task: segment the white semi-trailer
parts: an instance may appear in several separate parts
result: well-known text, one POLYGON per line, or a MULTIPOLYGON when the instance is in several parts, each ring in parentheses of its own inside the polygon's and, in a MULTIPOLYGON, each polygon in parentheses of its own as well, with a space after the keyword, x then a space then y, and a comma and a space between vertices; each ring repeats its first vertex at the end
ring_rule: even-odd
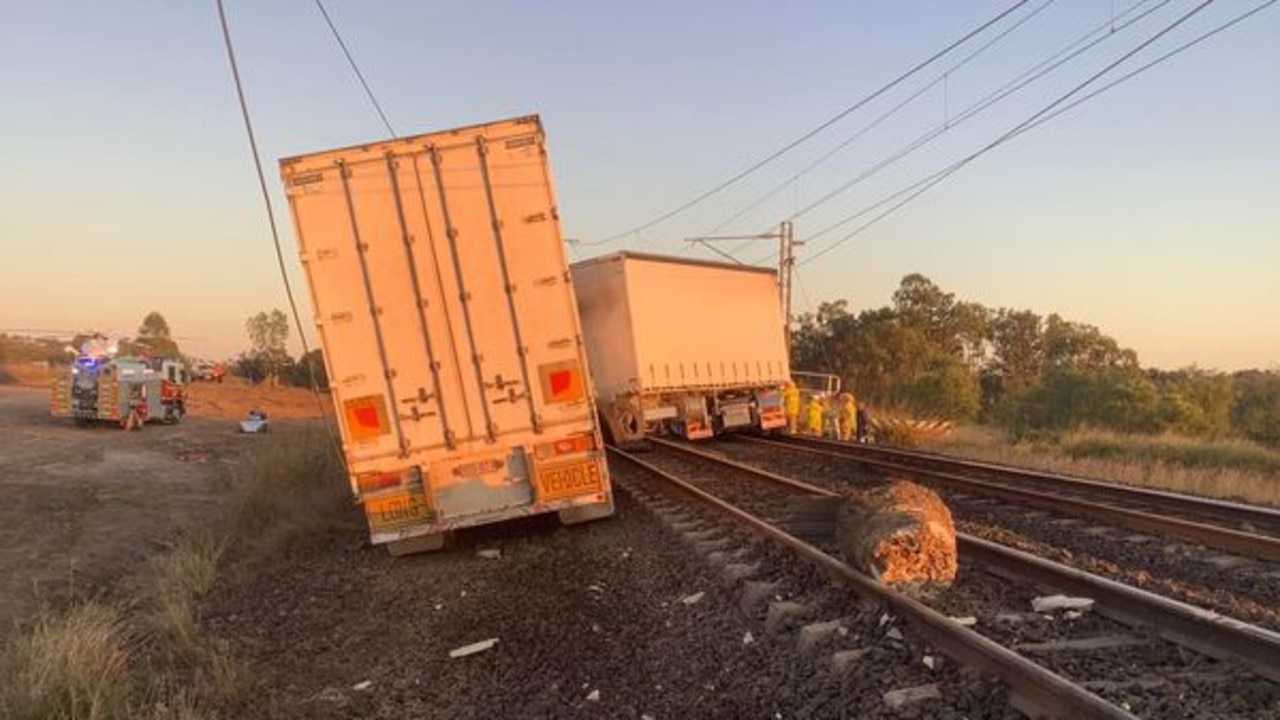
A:
POLYGON ((786 425, 779 389, 790 377, 776 272, 772 269, 628 252, 620 252, 576 263, 571 268, 598 406, 606 428, 618 444, 633 444, 648 434, 669 434, 688 439, 701 439, 737 429, 772 430, 786 425))
POLYGON ((312 299, 353 491, 365 509, 372 539, 398 554, 439 548, 449 530, 535 513, 556 512, 569 524, 613 514, 613 502, 547 161, 543 129, 536 115, 292 157, 279 163, 312 299))

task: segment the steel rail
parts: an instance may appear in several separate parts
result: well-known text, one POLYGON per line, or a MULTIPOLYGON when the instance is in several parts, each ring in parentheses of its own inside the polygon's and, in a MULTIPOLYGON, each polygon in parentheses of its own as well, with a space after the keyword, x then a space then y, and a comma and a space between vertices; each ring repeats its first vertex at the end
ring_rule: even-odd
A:
POLYGON ((996 479, 1011 481, 1034 480, 1037 484, 1051 486, 1065 491, 1083 493, 1151 506, 1163 511, 1178 512, 1223 522, 1272 527, 1280 531, 1280 509, 1212 498, 1198 497, 1169 491, 1125 485, 1098 480, 933 453, 872 445, 847 445, 824 439, 792 436, 785 442, 827 448, 849 456, 876 455, 894 457, 906 462, 920 462, 944 468, 984 473, 996 479))
POLYGON ((764 521, 628 453, 609 446, 609 451, 662 479, 679 490, 766 538, 791 550, 798 556, 836 579, 849 583, 860 596, 888 605, 928 642, 956 661, 999 678, 1011 691, 1011 704, 1031 716, 1067 719, 1086 718, 1135 720, 1136 716, 1110 703, 1081 687, 916 601, 860 573, 833 557, 764 521))
MULTIPOLYGON (((1028 581, 1057 590, 1094 599, 1100 613, 1125 624, 1147 630, 1167 640, 1220 660, 1240 662, 1264 678, 1280 684, 1280 634, 1236 619, 1023 552, 958 532, 958 549, 962 558, 975 562, 1011 579, 1028 581)), ((650 439, 657 444, 814 495, 833 496, 839 493, 669 441, 650 439)))
POLYGON ((750 442, 807 453, 832 457, 888 472, 910 476, 925 482, 937 483, 954 489, 997 498, 1049 511, 1083 516, 1124 527, 1182 539, 1224 551, 1280 563, 1280 538, 1244 532, 1209 524, 1158 515, 1147 512, 1099 504, 1067 497, 975 479, 949 473, 863 457, 827 447, 814 447, 807 444, 751 438, 750 442))

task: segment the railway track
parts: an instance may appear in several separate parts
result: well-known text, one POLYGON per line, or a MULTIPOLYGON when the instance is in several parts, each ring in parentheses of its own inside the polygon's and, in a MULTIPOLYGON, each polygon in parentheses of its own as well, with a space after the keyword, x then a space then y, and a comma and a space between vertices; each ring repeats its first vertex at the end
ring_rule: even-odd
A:
MULTIPOLYGON (((814 537, 804 512, 794 504, 797 498, 831 496, 832 491, 663 441, 655 441, 658 450, 641 458, 618 454, 662 478, 663 483, 793 552, 828 575, 850 584, 858 595, 883 604, 905 620, 923 641, 959 662, 998 678, 1009 689, 1014 705, 1027 714, 1057 717, 1135 717, 1126 706, 1135 686, 1147 694, 1165 692, 1200 697, 1206 706, 1222 707, 1218 699, 1232 673, 1247 668, 1262 678, 1261 707, 1276 713, 1280 698, 1270 699, 1280 678, 1280 635, 972 537, 960 537, 963 580, 944 597, 925 606, 857 573, 834 556, 830 544, 814 537), (1013 608, 1028 608, 1033 585, 1093 599, 1099 615, 1053 623, 1013 608), (982 633, 964 627, 947 616, 975 616, 982 633), (1185 647, 1221 661, 1186 656, 1185 647), (1061 674, 1093 676, 1077 684, 1061 674), (1023 656, 1044 656, 1038 664, 1023 656)), ((1235 717, 1262 717, 1243 707, 1235 717)), ((1170 708, 1149 700, 1145 706, 1170 708)))
POLYGON ((1280 510, 1165 492, 930 454, 876 446, 856 445, 812 438, 791 437, 784 440, 740 438, 743 442, 791 449, 849 461, 876 472, 905 476, 960 492, 991 497, 1059 513, 1067 513, 1146 532, 1176 538, 1219 550, 1280 563, 1280 510))
MULTIPOLYGON (((935 487, 951 506, 958 528, 970 534, 1043 557, 1273 630, 1280 631, 1280 566, 1242 553, 1228 553, 1176 537, 1163 539, 1158 531, 1142 531, 1128 525, 1122 513, 1104 520, 1073 514, 1071 510, 1039 504, 1027 507, 1013 498, 986 496, 965 487, 930 481, 925 473, 917 473, 912 476, 935 487)), ((796 445, 737 440, 708 446, 711 451, 762 468, 811 478, 814 483, 836 490, 881 483, 884 477, 906 475, 891 468, 867 467, 838 453, 796 445)))

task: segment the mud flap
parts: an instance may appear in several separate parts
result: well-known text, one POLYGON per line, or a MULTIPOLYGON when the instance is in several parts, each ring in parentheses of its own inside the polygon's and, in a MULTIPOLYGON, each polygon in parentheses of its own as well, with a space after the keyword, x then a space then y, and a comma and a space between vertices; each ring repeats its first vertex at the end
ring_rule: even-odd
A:
POLYGON ((576 506, 558 511, 560 522, 564 525, 573 525, 610 517, 614 514, 615 510, 612 497, 607 502, 576 506))
POLYGON ((387 551, 394 557, 437 551, 444 547, 446 539, 446 532, 426 534, 390 542, 386 544, 387 551))

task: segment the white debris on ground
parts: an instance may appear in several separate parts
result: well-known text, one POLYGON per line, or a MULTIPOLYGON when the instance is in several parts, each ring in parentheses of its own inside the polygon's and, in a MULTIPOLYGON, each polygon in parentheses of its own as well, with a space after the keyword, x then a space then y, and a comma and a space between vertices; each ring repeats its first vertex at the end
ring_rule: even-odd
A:
POLYGON ((704 596, 706 592, 699 592, 683 597, 680 601, 687 606, 698 603, 704 596))
POLYGON ((1038 613, 1049 613, 1061 610, 1073 610, 1083 612, 1091 610, 1094 603, 1093 598, 1071 597, 1064 595, 1058 594, 1054 595, 1037 597, 1032 600, 1032 609, 1038 613))
POLYGON ((450 650, 449 656, 452 658, 461 658, 488 650, 498 643, 498 638, 491 638, 450 650))
POLYGON ((904 688, 887 692, 883 696, 886 705, 892 709, 898 710, 910 705, 928 700, 941 699, 941 694, 937 684, 930 684, 920 686, 904 688))

